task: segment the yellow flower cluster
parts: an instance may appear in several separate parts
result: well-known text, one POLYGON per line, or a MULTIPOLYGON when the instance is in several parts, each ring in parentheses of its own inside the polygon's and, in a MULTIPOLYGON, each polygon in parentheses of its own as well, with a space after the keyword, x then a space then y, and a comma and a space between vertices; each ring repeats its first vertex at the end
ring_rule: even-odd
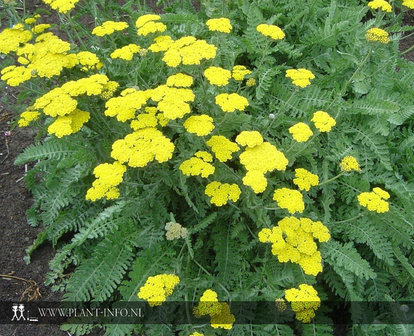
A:
POLYGON ((112 98, 108 100, 105 104, 106 109, 104 113, 106 116, 116 117, 118 121, 124 122, 131 119, 135 118, 135 112, 142 107, 146 103, 149 98, 149 93, 145 91, 137 90, 133 88, 129 88, 121 92, 121 96, 112 98))
POLYGON ((375 211, 378 213, 384 213, 389 211, 389 203, 385 201, 390 198, 389 193, 378 187, 373 188, 372 192, 363 192, 357 196, 359 204, 365 207, 370 211, 375 211))
POLYGON ((112 146, 111 157, 123 163, 126 162, 131 167, 144 167, 151 161, 155 160, 161 163, 171 159, 174 148, 174 144, 157 129, 148 127, 149 128, 140 129, 127 135, 122 139, 115 141, 112 146))
POLYGON ((289 132, 297 142, 305 142, 314 134, 308 125, 302 122, 299 122, 289 128, 289 132))
POLYGON ((42 109, 45 114, 53 117, 66 115, 74 111, 77 105, 77 101, 70 96, 64 89, 60 88, 55 88, 50 91, 37 99, 33 105, 33 109, 42 109))
POLYGON ((204 71, 204 76, 206 77, 210 84, 218 86, 224 86, 228 84, 229 80, 231 77, 231 72, 228 70, 219 67, 211 66, 204 71))
POLYGON ((213 156, 209 153, 205 151, 198 151, 195 153, 195 157, 201 158, 202 159, 206 162, 212 162, 213 160, 213 156))
POLYGON ((7 30, 0 33, 0 52, 6 52, 15 51, 18 58, 18 62, 22 65, 18 66, 13 65, 5 68, 1 71, 2 76, 1 79, 6 81, 9 86, 17 86, 33 77, 44 77, 51 78, 52 76, 59 75, 64 68, 72 68, 77 65, 80 61, 76 54, 66 54, 70 49, 70 43, 63 41, 52 33, 44 33, 35 38, 35 44, 26 43, 22 46, 19 45, 24 41, 27 42, 29 39, 24 38, 26 32, 31 36, 31 32, 22 30, 24 28, 15 29, 7 30), (9 43, 11 38, 16 39, 15 43, 9 43), (6 47, 3 43, 11 45, 6 47))
POLYGON ((255 29, 263 35, 271 38, 275 40, 279 40, 284 38, 285 36, 284 32, 279 27, 275 25, 263 24, 259 24, 255 29))
POLYGON ((232 31, 232 26, 230 20, 227 18, 221 17, 223 18, 219 18, 209 19, 206 23, 207 26, 210 31, 216 31, 226 33, 230 33, 231 29, 232 31))
POLYGON ((314 74, 309 70, 302 68, 298 68, 300 69, 290 69, 286 70, 286 74, 285 77, 291 78, 293 84, 302 88, 303 88, 311 84, 310 80, 315 78, 314 74))
POLYGON ((304 190, 309 191, 310 187, 313 186, 317 186, 319 183, 319 177, 316 175, 302 168, 297 168, 299 169, 295 169, 295 179, 293 179, 293 183, 298 186, 300 190, 304 190))
POLYGON ((66 93, 73 97, 78 96, 85 94, 89 96, 96 95, 100 95, 104 91, 105 87, 109 82, 108 76, 101 74, 96 74, 88 77, 79 79, 79 80, 67 82, 61 86, 62 90, 66 93))
POLYGON ((315 315, 315 311, 320 307, 320 299, 316 290, 312 286, 305 284, 299 285, 299 289, 293 288, 285 290, 285 297, 287 301, 291 302, 291 307, 296 314, 297 321, 298 320, 308 324, 315 315))
POLYGON ((199 136, 203 136, 207 135, 214 129, 213 118, 207 115, 203 114, 202 115, 192 116, 186 119, 186 120, 183 125, 185 127, 188 132, 193 133, 199 136))
POLYGON ((352 156, 345 156, 341 161, 339 165, 340 165, 341 170, 348 172, 351 171, 356 171, 360 172, 361 170, 358 162, 356 158, 352 156))
POLYGON ((161 85, 156 88, 152 90, 147 90, 150 96, 153 101, 158 102, 157 109, 162 112, 167 119, 174 120, 178 118, 182 118, 186 114, 190 113, 191 110, 188 102, 194 102, 195 96, 192 90, 187 88, 180 88, 170 87, 166 85, 161 85))
POLYGON ((273 200, 275 200, 280 208, 287 209, 289 213, 294 214, 292 213, 298 212, 302 213, 305 207, 302 195, 299 191, 287 188, 280 188, 275 190, 273 197, 273 200))
POLYGON ((179 277, 175 275, 171 274, 158 274, 160 275, 151 276, 147 279, 144 285, 140 289, 137 295, 139 298, 147 301, 151 307, 160 306, 173 291, 180 281, 179 277))
POLYGON ((167 222, 165 226, 166 234, 166 238, 167 240, 171 240, 183 238, 186 238, 188 234, 188 230, 185 228, 181 226, 181 224, 174 222, 167 222))
POLYGON ((102 25, 96 27, 92 30, 92 34, 98 36, 103 37, 101 36, 109 35, 115 32, 116 31, 121 31, 127 28, 128 28, 128 24, 125 22, 106 21, 102 23, 102 25))
POLYGON ((402 5, 408 8, 413 9, 414 9, 414 0, 403 0, 402 3, 402 5))
POLYGON ((264 191, 267 186, 267 181, 264 175, 268 172, 276 170, 284 171, 286 168, 288 161, 282 152, 279 151, 275 146, 268 142, 260 142, 260 138, 253 132, 246 133, 242 132, 236 139, 240 140, 239 136, 241 136, 241 141, 243 142, 252 144, 257 143, 254 147, 247 147, 240 156, 240 163, 246 168, 247 172, 243 180, 243 184, 251 187, 255 193, 260 193, 264 191))
POLYGON ((82 52, 77 53, 76 56, 80 65, 81 65, 81 70, 84 71, 93 70, 97 69, 98 70, 102 68, 103 64, 95 54, 91 52, 86 51, 82 51, 82 52))
POLYGON ((106 163, 98 165, 93 172, 96 178, 96 180, 92 183, 92 187, 88 190, 86 196, 86 200, 96 201, 98 199, 105 198, 109 200, 111 199, 115 199, 119 197, 119 190, 117 186, 123 181, 123 176, 126 171, 126 167, 120 163, 115 161, 113 164, 106 163))
POLYGON ((218 95, 217 95, 215 99, 216 104, 219 105, 224 112, 234 112, 236 109, 242 111, 249 105, 247 98, 241 96, 236 93, 226 94, 228 93, 223 93, 218 95))
POLYGON ((235 184, 221 183, 217 181, 213 181, 206 186, 205 190, 205 194, 211 197, 210 202, 218 206, 226 205, 228 201, 231 200, 235 202, 239 199, 241 192, 240 188, 235 184))
POLYGON ((332 128, 332 127, 336 125, 336 121, 327 113, 323 111, 317 111, 313 114, 313 118, 311 119, 314 123, 316 128, 321 132, 330 132, 332 128))
POLYGON ((27 25, 31 25, 36 23, 37 21, 41 16, 38 14, 34 15, 33 17, 29 17, 24 20, 24 21, 27 25))
POLYGON ((365 36, 367 41, 370 42, 379 42, 383 44, 388 44, 390 40, 388 34, 385 30, 378 28, 372 28, 368 29, 365 36))
POLYGON ((204 292, 199 301, 198 305, 193 308, 193 312, 196 317, 200 317, 205 315, 209 315, 211 319, 211 327, 216 328, 231 329, 233 324, 235 321, 235 315, 231 314, 229 305, 227 303, 218 301, 217 293, 214 291, 209 289, 204 292))
POLYGON ((119 86, 119 85, 117 82, 113 81, 108 81, 107 83, 103 85, 103 87, 102 91, 100 95, 103 99, 108 99, 112 97, 119 86))
POLYGON ((322 271, 321 255, 314 240, 316 239, 322 242, 327 242, 330 238, 329 230, 319 221, 315 222, 307 218, 286 217, 278 222, 278 226, 273 227, 272 229, 266 228, 262 229, 258 235, 259 241, 263 243, 272 243, 272 254, 278 257, 279 262, 290 262, 299 264, 305 273, 311 275, 315 276, 322 271))
POLYGON ((201 152, 196 152, 195 156, 183 162, 179 167, 183 174, 187 176, 196 176, 198 175, 205 178, 213 174, 215 170, 214 166, 207 162, 211 162, 211 155, 205 151, 204 153, 210 155, 210 158, 201 152))
POLYGON ((159 32, 163 32, 168 28, 164 24, 160 22, 155 22, 160 20, 162 18, 158 15, 152 14, 148 14, 146 15, 140 16, 136 21, 136 26, 138 29, 137 34, 141 36, 146 36, 149 34, 159 32))
POLYGON ((256 85, 256 81, 255 78, 250 78, 246 81, 246 85, 249 87, 255 86, 256 85))
POLYGON ((48 126, 48 134, 55 134, 56 137, 60 138, 64 136, 72 134, 78 132, 82 128, 83 124, 89 120, 90 116, 89 112, 78 110, 80 109, 76 109, 69 114, 62 116, 58 116, 54 122, 48 126))
POLYGON ((232 70, 232 78, 238 81, 242 81, 245 77, 246 75, 251 74, 251 71, 246 68, 245 66, 241 65, 235 65, 232 70))
POLYGON ((235 140, 238 144, 242 146, 246 146, 250 148, 260 145, 263 143, 263 138, 259 132, 257 131, 242 131, 236 138, 235 140))
POLYGON ((117 58, 129 61, 132 60, 133 56, 141 50, 140 46, 132 43, 121 48, 115 49, 109 56, 113 59, 117 59, 117 58))
POLYGON ((218 160, 222 162, 226 162, 232 158, 232 153, 236 152, 239 150, 239 146, 225 137, 220 135, 219 136, 213 135, 206 143, 211 149, 215 155, 218 160))
MULTIPOLYGON (((104 86, 108 83, 108 79, 105 75, 97 74, 86 78, 82 78, 76 81, 71 81, 67 82, 60 87, 55 88, 37 99, 33 105, 28 109, 37 111, 42 109, 44 114, 57 118, 48 128, 49 133, 60 137, 74 133, 79 131, 84 123, 88 121, 90 116, 89 112, 82 111, 77 109, 77 100, 72 98, 83 94, 92 95, 100 95, 104 89, 104 86)), ((20 122, 25 125, 24 121, 20 122)))
POLYGON ((170 87, 190 87, 193 83, 193 77, 190 76, 182 73, 178 73, 168 77, 167 80, 166 85, 170 87))
POLYGON ((176 67, 181 64, 187 65, 200 64, 201 60, 214 58, 216 56, 217 48, 213 45, 208 43, 204 40, 199 40, 192 36, 185 36, 177 40, 173 40, 170 36, 160 36, 154 39, 154 43, 149 48, 150 51, 157 52, 164 51, 163 61, 170 67, 176 67))
POLYGON ((43 0, 44 3, 49 5, 52 9, 56 10, 61 13, 65 14, 66 13, 75 7, 76 3, 80 0, 43 0))
POLYGON ((378 9, 378 8, 385 12, 390 12, 392 11, 392 7, 391 6, 387 1, 383 0, 374 0, 369 2, 368 1, 368 6, 373 9, 378 9))
POLYGON ((142 129, 148 127, 155 127, 159 125, 163 127, 167 125, 168 123, 168 119, 164 117, 163 113, 159 113, 155 107, 145 107, 145 113, 142 113, 137 116, 136 119, 132 120, 130 125, 132 129, 137 130, 142 129))
POLYGON ((18 24, 13 27, 4 29, 0 34, 0 53, 6 54, 17 51, 20 45, 25 43, 31 40, 33 35, 30 31, 24 29, 24 24, 18 24))
POLYGON ((195 332, 189 335, 190 336, 203 336, 205 335, 197 332, 195 332))
POLYGON ((33 110, 30 106, 27 110, 22 113, 21 113, 20 117, 18 121, 18 126, 20 127, 24 127, 28 126, 31 122, 39 119, 40 115, 39 111, 33 110))

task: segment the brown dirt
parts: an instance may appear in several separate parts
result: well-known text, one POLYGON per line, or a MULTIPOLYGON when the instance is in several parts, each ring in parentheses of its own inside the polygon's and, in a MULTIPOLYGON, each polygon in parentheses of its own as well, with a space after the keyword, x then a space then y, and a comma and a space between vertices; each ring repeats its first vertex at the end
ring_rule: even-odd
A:
MULTIPOLYGON (((32 143, 35 135, 30 129, 16 129, 11 132, 11 124, 15 117, 11 103, 15 101, 15 91, 7 87, 1 94, 8 97, 9 103, 5 106, 0 104, 0 230, 0 300, 21 302, 28 300, 29 296, 35 294, 38 290, 38 300, 51 301, 60 299, 61 295, 57 293, 53 293, 50 288, 44 285, 45 275, 48 270, 48 263, 55 253, 50 245, 44 244, 33 253, 29 266, 24 262, 25 250, 35 239, 41 228, 28 226, 24 212, 32 205, 32 199, 30 194, 25 188, 23 179, 25 167, 19 166, 14 166, 13 163, 18 154, 25 148, 32 143), (9 278, 10 275, 24 280, 9 278), (7 135, 10 130, 11 134, 7 135)), ((53 325, 0 325, 0 336, 18 336, 22 335, 29 336, 64 336, 69 334, 60 330, 59 326, 53 325)), ((401 41, 400 50, 406 50, 414 44, 414 35, 401 41)), ((26 1, 26 7, 29 12, 42 5, 40 0, 26 1)), ((414 19, 414 14, 410 13, 405 18, 404 25, 413 25, 414 19)), ((150 0, 147 5, 157 12, 162 11, 155 6, 156 0, 150 0)), ((403 57, 414 62, 414 49, 403 57)))

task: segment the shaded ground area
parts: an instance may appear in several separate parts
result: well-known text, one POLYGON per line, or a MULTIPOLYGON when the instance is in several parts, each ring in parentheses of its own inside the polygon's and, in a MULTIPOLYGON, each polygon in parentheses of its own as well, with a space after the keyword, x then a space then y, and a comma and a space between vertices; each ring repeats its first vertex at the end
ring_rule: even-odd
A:
MULTIPOLYGON (((25 167, 13 165, 14 160, 21 151, 32 143, 35 135, 28 129, 15 129, 11 131, 11 122, 15 116, 12 112, 11 106, 15 98, 15 91, 9 88, 2 92, 1 96, 7 96, 9 102, 7 106, 0 103, 0 234, 0 300, 17 301, 25 301, 30 298, 48 301, 60 300, 61 294, 54 293, 44 285, 45 274, 48 270, 48 262, 52 259, 54 252, 51 246, 45 244, 34 252, 31 259, 32 263, 27 266, 23 260, 25 250, 34 240, 41 229, 28 226, 24 212, 32 205, 32 199, 30 193, 25 189, 23 178, 25 171, 25 167)), ((0 325, 0 336, 68 336, 69 334, 60 330, 59 326, 55 325, 0 325)), ((400 50, 406 50, 414 45, 414 35, 401 40, 400 50)), ((31 12, 42 3, 39 1, 26 1, 26 9, 31 12)), ((405 19, 404 25, 414 25, 414 13, 409 13, 405 19)), ((404 55, 407 60, 414 61, 414 49, 404 55)), ((159 12, 155 4, 155 0, 147 2, 154 11, 159 12)))

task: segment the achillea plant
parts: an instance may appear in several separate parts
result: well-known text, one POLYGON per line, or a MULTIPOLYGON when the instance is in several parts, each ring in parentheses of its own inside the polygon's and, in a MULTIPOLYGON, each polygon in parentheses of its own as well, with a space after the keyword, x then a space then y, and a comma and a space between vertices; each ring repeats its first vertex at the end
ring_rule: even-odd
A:
MULTIPOLYGON (((363 16, 380 3, 373 1, 368 5, 355 1, 316 1, 311 5, 302 1, 206 1, 197 13, 185 2, 172 2, 167 14, 160 15, 141 10, 137 15, 131 4, 111 7, 111 21, 104 10, 94 26, 85 28, 72 19, 75 12, 97 13, 94 1, 43 1, 61 13, 60 18, 69 24, 68 41, 60 37, 37 15, 26 18, 14 17, 15 25, 0 32, 0 52, 7 56, 0 77, 9 86, 18 86, 31 101, 16 120, 19 127, 34 126, 43 139, 22 152, 15 164, 37 161, 25 178, 36 202, 27 212, 29 224, 45 227, 28 252, 27 258, 42 243, 49 240, 57 250, 46 283, 63 292, 66 301, 129 302, 140 300, 161 308, 166 301, 198 301, 196 310, 186 310, 186 316, 210 316, 210 324, 190 325, 136 325, 117 322, 102 325, 108 335, 130 335, 135 332, 165 335, 199 335, 253 332, 258 335, 291 334, 295 331, 304 335, 333 335, 332 321, 326 300, 367 301, 408 300, 413 294, 413 160, 411 144, 413 129, 413 64, 400 59, 396 46, 399 35, 389 36, 402 19, 392 11, 385 16, 374 10, 375 22, 363 16), (294 313, 288 325, 249 325, 239 324, 230 301, 265 301, 281 303, 284 295, 294 313)), ((63 328, 79 335, 88 333, 94 326, 68 324, 63 328)), ((352 332, 367 336, 369 325, 356 325, 352 332)), ((399 333, 391 326, 385 328, 390 335, 399 333)), ((10 14, 17 12, 9 5, 10 14)))

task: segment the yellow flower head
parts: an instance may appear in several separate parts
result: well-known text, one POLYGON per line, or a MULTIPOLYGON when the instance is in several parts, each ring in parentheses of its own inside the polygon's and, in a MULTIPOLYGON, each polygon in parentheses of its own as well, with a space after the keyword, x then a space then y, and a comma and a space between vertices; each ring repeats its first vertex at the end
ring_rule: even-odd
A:
POLYGON ((89 112, 78 110, 80 109, 76 109, 70 113, 63 116, 58 116, 56 120, 51 124, 49 125, 48 130, 48 134, 55 134, 58 138, 78 132, 82 128, 83 124, 89 120, 90 116, 89 112))
POLYGON ((203 114, 204 115, 193 116, 189 117, 184 123, 183 125, 186 129, 188 132, 196 134, 199 136, 204 136, 208 134, 214 129, 213 118, 207 115, 203 114))
POLYGON ((402 5, 408 8, 413 9, 414 9, 414 0, 403 0, 402 5))
POLYGON ((230 33, 232 26, 230 20, 227 18, 221 17, 223 18, 219 18, 209 19, 206 23, 207 26, 210 31, 214 31, 226 33, 230 33))
POLYGON ((314 123, 316 128, 321 132, 330 132, 332 128, 332 127, 336 125, 336 120, 329 116, 329 114, 323 111, 317 111, 313 114, 313 118, 311 119, 314 123))
POLYGON ((190 87, 193 83, 193 77, 190 76, 182 73, 177 73, 177 74, 169 76, 167 79, 166 85, 172 87, 190 87))
POLYGON ((198 151, 193 155, 196 157, 203 159, 203 161, 208 162, 212 162, 213 160, 213 158, 211 154, 205 151, 198 151))
POLYGON ((92 187, 88 190, 86 196, 86 200, 96 201, 98 199, 102 198, 111 199, 115 199, 119 197, 119 190, 117 187, 123 180, 123 176, 126 171, 126 167, 118 162, 116 161, 112 164, 106 163, 98 165, 93 172, 96 178, 96 180, 92 183, 92 187))
POLYGON ((245 77, 247 75, 251 73, 252 72, 245 67, 246 66, 240 65, 235 65, 232 70, 232 78, 238 81, 242 81, 245 77))
POLYGON ((383 0, 375 0, 368 2, 368 6, 373 9, 380 9, 385 12, 390 12, 392 11, 392 7, 391 6, 387 1, 383 0))
POLYGON ((163 32, 168 28, 164 24, 160 22, 155 22, 160 20, 162 18, 158 15, 152 14, 148 14, 146 15, 140 16, 136 21, 136 26, 138 29, 137 34, 141 36, 146 36, 149 34, 159 32, 163 32))
POLYGON ((251 148, 252 148, 263 143, 263 138, 261 134, 257 131, 243 131, 235 138, 236 142, 242 146, 247 146, 251 148))
POLYGON ((31 122, 36 120, 39 119, 40 115, 39 111, 33 110, 29 107, 27 110, 22 113, 21 113, 20 117, 18 121, 18 126, 20 127, 24 127, 28 126, 31 122))
POLYGON ((352 171, 356 171, 360 172, 361 170, 358 162, 356 158, 352 156, 346 156, 341 160, 340 164, 339 164, 342 171, 346 171, 347 172, 352 171))
POLYGON ((102 25, 96 27, 92 30, 92 34, 98 36, 102 36, 109 35, 115 32, 116 31, 121 31, 127 28, 128 28, 128 24, 125 22, 106 21, 102 23, 102 25))
POLYGON ((379 42, 383 44, 387 44, 390 41, 388 33, 384 30, 379 28, 371 28, 369 29, 368 29, 365 36, 366 36, 366 40, 369 42, 379 42))
POLYGON ((202 60, 206 59, 206 60, 214 58, 216 56, 217 48, 213 45, 208 43, 204 40, 198 40, 192 36, 185 36, 175 41, 169 41, 168 38, 163 37, 163 39, 155 42, 156 44, 150 46, 150 50, 157 52, 158 51, 165 51, 163 60, 169 67, 176 67, 181 64, 187 65, 200 64, 202 60))
POLYGON ((213 181, 206 186, 205 193, 206 195, 211 197, 210 202, 217 206, 221 206, 227 204, 230 199, 235 202, 239 199, 241 192, 240 188, 235 184, 222 183, 217 181, 213 181))
POLYGON ((322 271, 321 256, 316 244, 315 239, 321 242, 327 242, 330 238, 329 229, 320 222, 314 222, 308 218, 285 217, 277 223, 278 225, 270 229, 266 228, 261 230, 258 235, 259 241, 263 243, 272 243, 272 254, 278 257, 279 262, 290 262, 299 264, 306 274, 315 276, 322 271))
POLYGON ((314 134, 308 125, 302 122, 299 122, 289 128, 289 132, 297 142, 305 142, 314 134))
POLYGON ((218 160, 222 162, 225 162, 231 159, 233 153, 238 151, 239 150, 239 146, 235 143, 223 136, 219 136, 213 135, 206 143, 211 149, 212 151, 215 155, 218 160))
POLYGON ((141 47, 135 44, 130 44, 121 48, 115 49, 109 56, 113 59, 121 59, 129 61, 132 60, 133 56, 140 51, 141 47))
POLYGON ((234 112, 236 109, 242 111, 249 105, 247 98, 246 98, 235 93, 227 94, 228 93, 223 93, 218 95, 217 95, 215 99, 216 104, 219 105, 224 112, 234 112))
POLYGON ((315 77, 313 73, 309 70, 302 68, 298 68, 300 69, 290 69, 286 70, 286 74, 285 77, 291 78, 293 84, 302 88, 303 88, 311 84, 309 79, 314 79, 315 77))
POLYGON ((167 296, 171 295, 175 287, 180 281, 179 277, 175 275, 171 274, 161 274, 149 277, 144 285, 140 289, 137 295, 139 298, 147 301, 151 307, 158 306, 162 304, 166 300, 167 296))
MULTIPOLYGON (((229 305, 226 303, 218 301, 217 294, 214 290, 208 289, 203 294, 198 305, 194 307, 193 312, 196 317, 200 317, 204 315, 209 315, 211 319, 211 327, 216 328, 231 329, 234 322, 235 322, 235 318, 233 314, 231 314, 229 305)), ((199 336, 198 332, 197 334, 192 336, 199 336)))
POLYGON ((210 84, 218 86, 224 86, 228 84, 229 80, 231 77, 231 72, 228 70, 219 67, 211 66, 204 71, 204 76, 206 77, 210 84))
POLYGON ((378 187, 375 187, 372 192, 364 192, 358 195, 358 201, 360 205, 366 207, 370 211, 375 211, 379 213, 389 212, 389 204, 385 200, 390 198, 389 193, 385 191, 378 187))
POLYGON ((204 178, 206 178, 214 173, 215 169, 215 167, 209 163, 204 161, 202 158, 197 157, 193 157, 183 162, 179 167, 183 174, 187 176, 200 176, 204 178))
POLYGON ((263 35, 271 38, 275 40, 279 40, 284 38, 285 36, 284 32, 277 26, 275 25, 263 24, 259 24, 255 29, 263 35))
POLYGON ((295 169, 295 179, 293 179, 293 183, 298 186, 300 190, 304 190, 309 191, 310 187, 312 186, 316 186, 319 184, 319 180, 318 176, 302 168, 297 168, 299 169, 295 169))
POLYGON ((267 185, 267 180, 265 177, 263 172, 258 170, 251 170, 246 173, 242 180, 244 185, 249 186, 251 187, 256 194, 263 192, 266 189, 267 185))
POLYGON ((154 128, 148 127, 147 128, 139 129, 127 135, 122 139, 115 141, 112 146, 111 157, 123 163, 126 162, 131 167, 143 167, 147 165, 152 161, 155 160, 161 163, 171 159, 175 146, 168 138, 164 136, 162 132, 154 128))
POLYGON ((52 9, 56 10, 61 13, 65 14, 66 13, 75 7, 76 3, 80 0, 43 0, 43 2, 49 5, 52 9))
POLYGON ((251 147, 253 148, 247 147, 245 150, 240 156, 240 163, 243 164, 248 171, 252 171, 256 170, 261 171, 264 173, 269 172, 276 170, 283 171, 285 170, 288 163, 288 161, 284 154, 278 150, 275 146, 268 142, 263 142, 262 144, 251 147))
POLYGON ((287 209, 289 213, 294 214, 292 213, 298 212, 302 213, 305 207, 302 195, 299 191, 287 188, 279 188, 281 189, 276 189, 273 196, 273 200, 275 200, 280 208, 287 209))
POLYGON ((285 290, 285 297, 287 301, 291 303, 291 308, 296 314, 296 318, 304 323, 309 323, 315 315, 315 311, 320 307, 320 299, 316 290, 312 286, 305 284, 299 285, 299 289, 293 288, 285 290))
POLYGON ((250 78, 246 81, 246 85, 249 87, 255 86, 256 85, 256 81, 255 78, 250 78))

